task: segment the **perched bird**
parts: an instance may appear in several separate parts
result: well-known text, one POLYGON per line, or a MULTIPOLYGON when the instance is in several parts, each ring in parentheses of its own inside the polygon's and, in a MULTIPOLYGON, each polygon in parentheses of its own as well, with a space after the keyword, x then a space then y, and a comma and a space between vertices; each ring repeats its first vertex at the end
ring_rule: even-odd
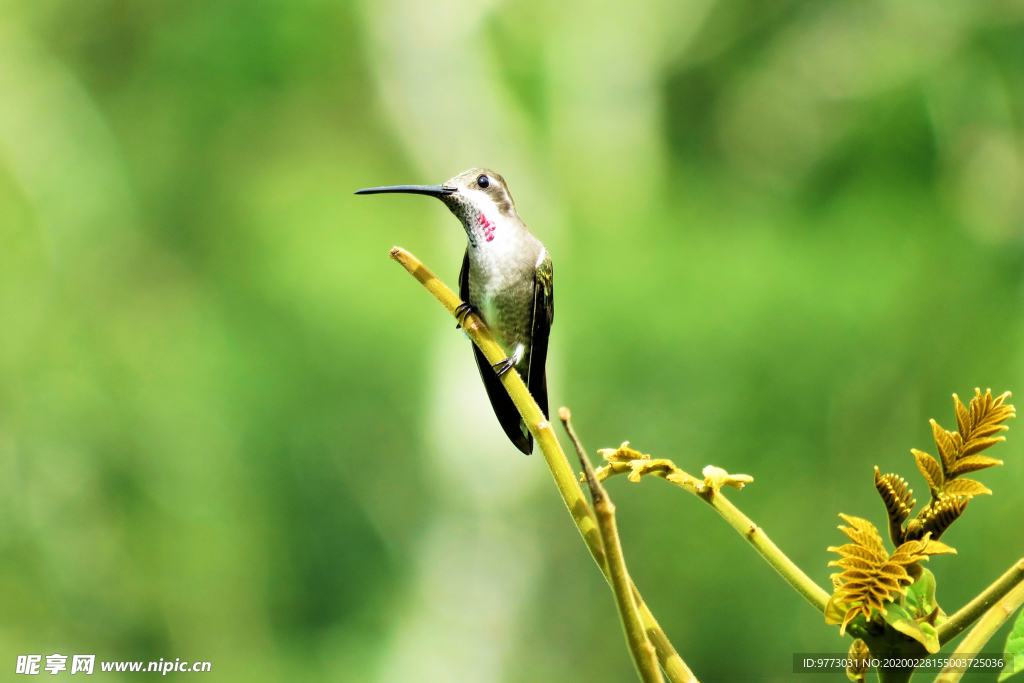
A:
POLYGON ((432 186, 403 185, 361 189, 355 194, 400 193, 422 194, 439 198, 460 220, 469 239, 459 278, 459 293, 463 303, 458 312, 462 317, 470 309, 483 319, 508 358, 492 367, 479 349, 474 346, 475 357, 483 383, 497 418, 510 440, 525 454, 532 453, 533 440, 499 377, 514 366, 545 415, 549 418, 545 365, 553 313, 553 275, 550 257, 542 243, 536 239, 518 215, 504 179, 491 170, 474 168, 459 174, 442 185, 432 186))

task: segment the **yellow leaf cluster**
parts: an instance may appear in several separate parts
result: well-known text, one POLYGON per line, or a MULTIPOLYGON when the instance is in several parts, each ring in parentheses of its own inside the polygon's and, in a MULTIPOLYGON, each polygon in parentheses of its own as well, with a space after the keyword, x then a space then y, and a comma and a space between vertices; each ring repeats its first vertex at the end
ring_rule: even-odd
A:
POLYGON ((938 540, 945 531, 962 513, 973 496, 992 493, 978 481, 962 477, 967 473, 1003 463, 979 453, 1006 438, 995 434, 1009 429, 1001 423, 1016 415, 1014 406, 1005 402, 1010 396, 1009 392, 993 398, 990 388, 984 394, 976 388, 968 409, 954 393, 954 405, 958 428, 957 432, 947 431, 934 420, 929 421, 939 455, 938 459, 923 451, 911 449, 918 467, 928 484, 932 501, 904 526, 916 503, 905 481, 895 474, 882 475, 875 467, 875 485, 886 507, 890 537, 894 545, 923 538, 928 533, 933 540, 938 540))
MULTIPOLYGON (((693 480, 690 476, 678 468, 671 460, 663 459, 652 459, 649 454, 644 454, 629 447, 629 442, 625 441, 616 449, 599 449, 598 453, 609 464, 596 469, 595 473, 599 481, 603 481, 612 476, 627 473, 630 481, 638 483, 643 475, 653 475, 673 481, 680 479, 693 480)), ((580 480, 584 481, 582 475, 580 480)))
POLYGON ((995 398, 989 388, 983 395, 980 389, 975 389, 975 396, 971 401, 969 407, 965 407, 956 394, 953 395, 957 426, 957 432, 947 431, 934 420, 930 421, 934 439, 939 455, 938 459, 925 452, 912 449, 917 466, 927 481, 932 494, 933 502, 937 502, 943 495, 965 497, 992 493, 985 486, 971 479, 959 479, 962 475, 1003 464, 1001 460, 978 454, 994 445, 1005 440, 1005 436, 995 436, 1008 428, 1003 422, 1015 416, 1015 407, 1005 402, 1011 395, 1009 391, 995 398))
POLYGON ((876 611, 899 630, 906 620, 896 610, 889 614, 895 595, 906 595, 907 589, 922 572, 919 562, 934 554, 955 553, 954 549, 938 540, 951 524, 958 519, 973 496, 992 493, 984 484, 962 476, 1003 462, 980 453, 1006 438, 998 434, 1008 429, 1003 423, 1015 415, 1015 408, 1007 402, 1009 392, 993 398, 990 388, 984 394, 977 388, 968 408, 953 394, 957 432, 947 431, 932 419, 930 423, 939 458, 912 448, 916 464, 928 483, 932 499, 911 519, 916 502, 906 481, 895 474, 883 474, 875 467, 874 484, 886 508, 889 534, 896 551, 889 555, 876 527, 865 519, 839 515, 849 525, 839 527, 853 542, 827 550, 840 554, 840 558, 828 564, 844 570, 832 576, 834 593, 826 608, 826 622, 841 625, 841 634, 858 614, 869 620, 876 611))
POLYGON ((846 627, 859 613, 870 619, 873 610, 886 615, 886 604, 892 601, 894 594, 906 594, 907 587, 913 583, 912 566, 932 555, 956 552, 951 547, 931 539, 927 532, 922 538, 901 543, 892 555, 887 552, 877 528, 865 519, 840 514, 841 518, 850 526, 838 526, 853 542, 827 549, 840 555, 840 559, 830 562, 829 566, 839 567, 844 571, 831 575, 836 588, 825 615, 829 622, 841 625, 841 634, 845 634, 846 627))

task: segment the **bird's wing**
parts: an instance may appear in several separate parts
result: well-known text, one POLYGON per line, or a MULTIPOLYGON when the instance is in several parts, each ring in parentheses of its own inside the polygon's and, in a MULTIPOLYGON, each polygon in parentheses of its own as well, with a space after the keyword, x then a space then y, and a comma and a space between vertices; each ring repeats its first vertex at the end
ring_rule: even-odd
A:
MULTIPOLYGON (((483 384, 496 416, 507 436, 518 449, 528 455, 532 452, 533 441, 531 436, 523 427, 520 415, 497 374, 478 347, 474 343, 473 351, 483 384)), ((469 257, 467 249, 459 276, 459 295, 463 301, 469 303, 469 257)))
POLYGON ((529 390, 546 417, 550 419, 548 404, 546 377, 546 360, 549 336, 554 314, 553 295, 553 271, 550 256, 546 254, 536 269, 534 293, 534 305, 531 344, 527 382, 529 390))

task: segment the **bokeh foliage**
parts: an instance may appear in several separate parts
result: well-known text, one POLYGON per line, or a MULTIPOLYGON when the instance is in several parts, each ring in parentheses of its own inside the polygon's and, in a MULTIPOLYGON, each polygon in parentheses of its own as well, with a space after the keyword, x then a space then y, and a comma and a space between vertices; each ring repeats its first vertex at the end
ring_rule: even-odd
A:
MULTIPOLYGON (((553 253, 558 297, 552 351, 559 379, 551 404, 570 404, 585 442, 594 449, 624 441, 695 472, 709 462, 756 477, 736 499, 789 555, 825 586, 838 511, 884 523, 871 485, 873 466, 905 469, 908 448, 927 441, 926 419, 947 414, 948 395, 978 386, 1020 391, 1024 324, 1024 8, 1016 2, 792 2, 648 0, 628 9, 524 0, 477 5, 475 59, 432 71, 425 108, 445 101, 463 70, 480 68, 520 126, 521 154, 544 172, 533 175, 481 139, 477 158, 428 178, 421 139, 411 141, 391 103, 388 23, 402 13, 467 11, 464 4, 283 1, 3 0, 0 7, 0 659, 27 652, 94 652, 102 658, 192 657, 213 660, 217 680, 375 680, 407 603, 421 534, 451 501, 427 463, 429 380, 439 313, 385 256, 393 243, 408 247, 453 284, 461 254, 449 248, 458 225, 426 200, 368 204, 351 190, 384 182, 438 182, 472 165, 491 165, 506 175, 522 215, 553 253)), ((792 652, 844 652, 847 646, 716 517, 666 486, 612 484, 631 572, 670 637, 703 681, 789 679, 792 652)), ((547 483, 515 513, 535 537, 543 566, 502 668, 504 681, 628 680, 631 673, 609 594, 547 483)), ((1007 465, 984 481, 1002 495, 977 501, 948 537, 960 556, 931 561, 949 612, 1022 555, 1024 458, 1013 440, 1000 453, 1007 465)), ((472 101, 459 101, 439 139, 482 123, 472 101)))

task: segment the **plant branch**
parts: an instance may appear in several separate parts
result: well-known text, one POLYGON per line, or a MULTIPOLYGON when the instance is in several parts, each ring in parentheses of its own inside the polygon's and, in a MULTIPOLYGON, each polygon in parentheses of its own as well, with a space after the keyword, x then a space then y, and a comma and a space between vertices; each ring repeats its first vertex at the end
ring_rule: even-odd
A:
POLYGON ((635 604, 616 522, 615 506, 598 480, 571 423, 571 412, 564 407, 559 410, 559 416, 567 433, 575 446, 590 492, 607 560, 611 583, 622 625, 633 660, 641 679, 646 683, 663 683, 654 648, 647 637, 635 604))
POLYGON ((728 523, 750 543, 753 547, 780 575, 783 579, 820 612, 824 613, 830 595, 801 570, 770 538, 719 491, 709 490, 706 495, 701 495, 728 523))
MULTIPOLYGON (((950 658, 956 660, 972 660, 988 642, 996 632, 1024 602, 1024 584, 1019 583, 988 609, 959 645, 950 658)), ((934 683, 957 683, 969 667, 960 665, 955 667, 947 666, 936 678, 934 683)))
POLYGON ((672 461, 665 459, 650 460, 648 456, 627 462, 615 459, 615 454, 605 456, 611 461, 609 465, 598 470, 599 477, 603 479, 616 474, 630 472, 630 480, 638 481, 642 474, 654 475, 678 486, 708 503, 731 526, 776 570, 783 579, 822 614, 831 596, 802 571, 758 526, 723 495, 720 490, 721 485, 732 485, 738 488, 751 479, 740 476, 734 477, 717 468, 705 468, 707 479, 700 480, 677 467, 672 461), (725 480, 715 481, 724 475, 725 480))
MULTIPOLYGON (((581 490, 574 473, 549 423, 515 369, 503 374, 501 380, 535 440, 550 470, 560 494, 595 561, 610 583, 610 575, 597 521, 581 490)), ((657 653, 658 659, 672 683, 687 683, 697 680, 672 645, 635 587, 631 585, 634 599, 645 630, 657 653)), ((411 274, 454 316, 456 308, 463 302, 457 296, 412 254, 395 246, 389 256, 400 264, 411 274)), ((505 355, 481 319, 470 312, 463 320, 463 329, 491 364, 495 364, 505 359, 505 355)))
POLYGON ((994 604, 1024 580, 1024 558, 1022 558, 980 594, 938 626, 938 636, 940 644, 944 645, 965 630, 994 604))

